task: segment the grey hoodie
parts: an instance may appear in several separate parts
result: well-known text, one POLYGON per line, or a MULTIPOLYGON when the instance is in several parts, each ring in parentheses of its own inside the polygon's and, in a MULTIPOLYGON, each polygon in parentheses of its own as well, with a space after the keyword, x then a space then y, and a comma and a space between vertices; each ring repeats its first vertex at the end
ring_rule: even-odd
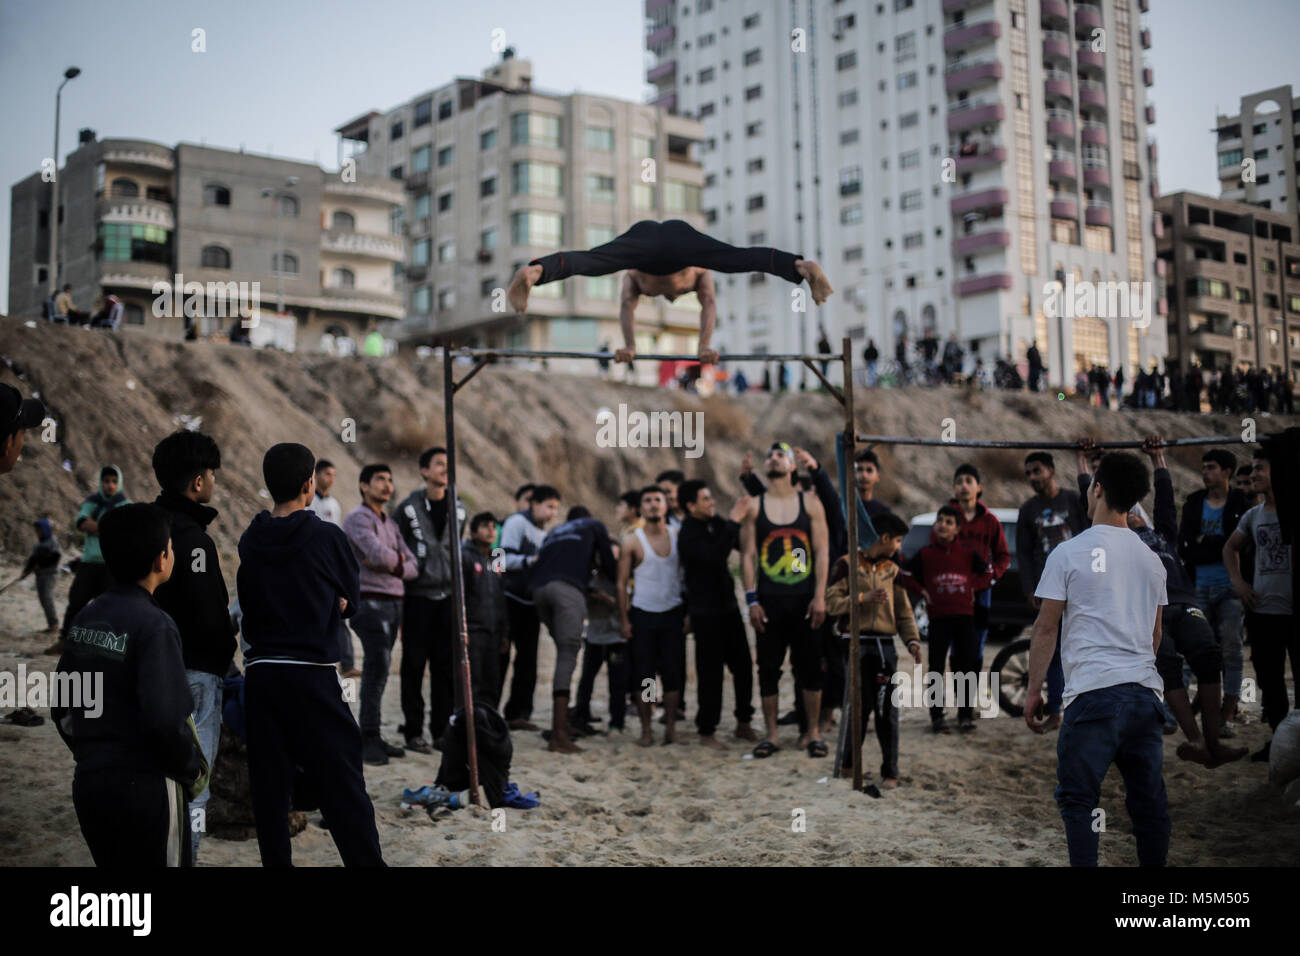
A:
MULTIPOLYGON (((405 583, 405 595, 440 601, 450 596, 452 584, 451 577, 450 520, 445 524, 441 537, 436 534, 425 503, 425 489, 419 488, 402 500, 392 512, 404 541, 417 559, 419 572, 416 578, 405 583)), ((456 500, 457 525, 463 535, 466 528, 467 514, 462 501, 456 500)))

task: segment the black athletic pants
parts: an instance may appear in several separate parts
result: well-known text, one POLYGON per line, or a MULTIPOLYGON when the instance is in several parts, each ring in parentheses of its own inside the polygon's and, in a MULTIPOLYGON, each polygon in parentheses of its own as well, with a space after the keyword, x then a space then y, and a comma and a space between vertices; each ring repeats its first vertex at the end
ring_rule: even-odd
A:
POLYGON ((60 639, 65 640, 71 623, 78 613, 89 603, 104 592, 112 583, 105 564, 101 563, 89 563, 84 561, 79 564, 69 591, 68 603, 63 620, 60 639))
MULTIPOLYGON (((840 639, 835 630, 832 619, 828 615, 820 628, 815 634, 822 647, 823 657, 823 697, 822 706, 823 712, 833 707, 843 696, 846 677, 842 669, 843 665, 841 650, 839 646, 840 639)), ((796 683, 795 703, 794 709, 800 734, 807 733, 808 723, 803 701, 802 688, 796 683)))
POLYGON ((643 220, 634 224, 624 233, 609 242, 589 250, 562 251, 532 260, 529 264, 542 265, 543 273, 536 285, 560 280, 574 275, 601 276, 627 269, 634 269, 653 275, 668 275, 689 267, 698 267, 724 273, 762 272, 775 275, 797 285, 803 281, 794 264, 803 256, 767 247, 735 247, 700 232, 684 221, 675 219, 662 222, 643 220))
POLYGON ((756 634, 756 649, 761 697, 777 696, 787 647, 790 652, 790 664, 797 690, 821 691, 823 683, 823 666, 821 645, 806 616, 811 595, 760 596, 760 603, 767 618, 764 629, 756 634))
POLYGON ((1171 604, 1165 608, 1162 619, 1163 627, 1162 638, 1156 653, 1156 668, 1163 681, 1165 693, 1186 688, 1183 673, 1185 661, 1197 678, 1198 686, 1220 685, 1222 670, 1222 652, 1215 632, 1202 611, 1195 606, 1184 604, 1171 604))
POLYGON ((89 772, 75 771, 73 783, 73 803, 82 832, 97 868, 154 868, 172 866, 192 866, 192 845, 186 797, 179 783, 160 774, 126 769, 105 769, 89 772))
POLYGON ((644 682, 659 675, 664 694, 684 691, 685 682, 684 659, 685 634, 683 630, 685 613, 683 605, 664 612, 650 612, 633 606, 629 611, 629 619, 632 626, 633 636, 630 647, 632 690, 637 695, 644 694, 644 682))
POLYGON ((574 709, 574 716, 577 722, 586 723, 591 720, 591 701, 596 679, 602 666, 606 666, 609 692, 609 728, 622 729, 625 725, 625 715, 627 704, 629 657, 628 643, 623 640, 609 644, 594 644, 589 642, 584 645, 582 669, 574 709))
POLYGON ((475 705, 482 704, 493 708, 499 694, 500 682, 498 673, 500 664, 500 642, 494 635, 485 630, 470 628, 468 632, 468 644, 471 675, 471 689, 475 705))
MULTIPOLYGON (((898 778, 899 732, 899 710, 893 699, 893 676, 897 668, 897 649, 892 635, 881 636, 861 635, 859 647, 861 658, 860 683, 863 735, 869 730, 871 718, 874 713, 876 734, 881 753, 881 779, 898 778)), ((843 699, 848 702, 848 658, 849 640, 841 639, 843 650, 841 659, 845 668, 845 691, 843 699)), ((851 765, 851 725, 847 725, 844 765, 851 765)), ((848 712, 840 718, 846 722, 852 718, 848 712)))
POLYGON ((735 693, 735 717, 738 723, 749 723, 754 711, 753 700, 754 667, 745 627, 738 608, 723 611, 698 611, 691 614, 695 645, 698 705, 696 725, 700 734, 706 736, 714 733, 720 721, 723 695, 724 665, 732 674, 735 693))
POLYGON ((300 768, 317 800, 345 866, 384 866, 371 802, 367 794, 362 769, 362 739, 359 727, 343 697, 341 681, 334 667, 292 663, 254 662, 245 668, 245 711, 250 787, 261 860, 265 867, 292 866, 288 818, 293 798, 295 775, 300 768))
MULTIPOLYGON (((523 603, 507 597, 506 602, 509 640, 515 651, 514 668, 509 695, 502 712, 507 721, 518 719, 527 720, 531 718, 537 674, 538 641, 540 624, 534 605, 523 603)), ((498 679, 500 689, 504 693, 504 680, 511 661, 508 649, 502 656, 498 679)))
MULTIPOLYGON (((1255 668, 1262 699, 1263 715, 1274 731, 1291 709, 1285 678, 1286 661, 1289 654, 1293 681, 1300 680, 1300 634, 1293 615, 1278 615, 1247 612, 1246 625, 1250 638, 1251 660, 1255 668)), ((1297 683, 1297 694, 1300 694, 1300 683, 1297 683)))
POLYGON ((404 602, 401 638, 403 655, 400 667, 400 691, 403 720, 402 732, 407 739, 422 736, 424 723, 424 704, 422 686, 426 665, 428 669, 430 697, 429 720, 430 739, 435 741, 440 738, 454 709, 455 635, 453 600, 449 597, 437 600, 409 595, 404 602))
MULTIPOLYGON (((979 653, 978 638, 974 625, 974 617, 966 615, 931 616, 929 624, 929 672, 927 680, 939 682, 939 700, 943 700, 943 677, 950 647, 952 651, 958 720, 972 718, 977 703, 978 679, 982 663, 979 653)), ((930 710, 931 720, 937 720, 944 715, 944 706, 932 706, 930 710)))

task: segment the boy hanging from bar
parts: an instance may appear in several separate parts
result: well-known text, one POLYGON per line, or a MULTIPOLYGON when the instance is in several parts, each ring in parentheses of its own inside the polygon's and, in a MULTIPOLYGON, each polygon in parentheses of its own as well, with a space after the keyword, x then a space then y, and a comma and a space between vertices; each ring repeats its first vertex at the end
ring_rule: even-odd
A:
POLYGON ((716 296, 711 270, 726 273, 758 272, 771 274, 797 284, 807 279, 815 304, 822 305, 834 291, 820 265, 799 255, 764 246, 736 247, 701 233, 684 221, 675 219, 662 222, 643 219, 609 242, 586 251, 561 251, 532 260, 516 272, 506 296, 517 313, 525 312, 531 287, 576 275, 599 276, 625 270, 620 293, 620 320, 625 345, 615 353, 615 362, 631 362, 635 356, 634 315, 640 296, 663 296, 669 301, 693 291, 700 304, 699 358, 703 364, 717 364, 718 354, 710 345, 716 320, 716 296))

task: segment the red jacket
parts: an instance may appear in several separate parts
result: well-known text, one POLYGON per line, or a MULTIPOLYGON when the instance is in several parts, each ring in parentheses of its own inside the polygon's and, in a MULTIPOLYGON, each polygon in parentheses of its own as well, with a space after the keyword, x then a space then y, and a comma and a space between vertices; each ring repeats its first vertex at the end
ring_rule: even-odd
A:
MULTIPOLYGON (((990 567, 990 579, 987 587, 1006 573, 1010 562, 1010 553, 1002 525, 995 515, 980 502, 976 503, 976 516, 968 521, 962 508, 954 497, 948 503, 961 514, 958 524, 957 541, 971 547, 990 567)), ((932 532, 931 543, 936 543, 937 539, 932 532)))
POLYGON ((918 581, 930 594, 929 612, 932 617, 941 616, 974 615, 974 593, 989 586, 988 565, 976 551, 959 541, 946 544, 935 540, 915 554, 904 566, 904 573, 918 581))

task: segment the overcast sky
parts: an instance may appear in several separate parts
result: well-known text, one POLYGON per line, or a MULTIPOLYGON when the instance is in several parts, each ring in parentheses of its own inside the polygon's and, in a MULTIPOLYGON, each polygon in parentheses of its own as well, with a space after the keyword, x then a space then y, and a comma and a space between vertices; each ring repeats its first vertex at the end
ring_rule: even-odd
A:
MULTIPOLYGON (((75 64, 84 72, 64 89, 60 151, 65 158, 82 126, 94 129, 100 137, 141 138, 171 145, 184 140, 336 165, 335 126, 371 108, 385 109, 459 75, 476 76, 494 60, 493 29, 504 29, 506 42, 533 61, 535 85, 550 90, 595 92, 638 101, 644 99, 642 0, 473 0, 221 0, 0 0, 0 85, 8 146, 0 155, 0 185, 4 190, 36 170, 53 148, 53 99, 64 68, 75 64), (193 29, 206 30, 206 53, 191 52, 193 29)), ((1288 83, 1300 89, 1300 62, 1294 50, 1300 31, 1300 2, 1292 0, 1153 0, 1148 20, 1154 37, 1150 57, 1157 83, 1147 94, 1156 107, 1160 187, 1166 192, 1189 189, 1218 195, 1212 126, 1217 109, 1232 112, 1244 93, 1288 83)), ((0 202, 0 312, 8 307, 9 201, 0 202)))

